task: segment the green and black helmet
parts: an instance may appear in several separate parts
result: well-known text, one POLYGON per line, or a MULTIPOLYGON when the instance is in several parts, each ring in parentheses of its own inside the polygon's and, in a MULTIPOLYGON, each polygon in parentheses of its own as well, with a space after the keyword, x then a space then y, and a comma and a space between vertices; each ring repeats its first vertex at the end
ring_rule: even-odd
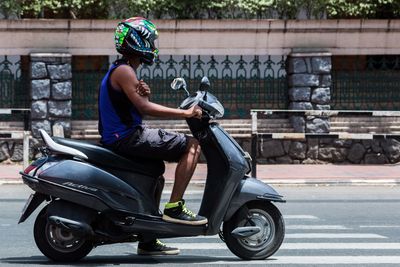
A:
POLYGON ((150 21, 144 18, 140 17, 133 17, 122 21, 119 23, 115 32, 115 41, 116 49, 120 54, 129 56, 130 55, 135 55, 140 56, 141 62, 149 65, 153 64, 155 58, 158 54, 158 50, 155 46, 155 41, 158 37, 158 33, 156 28, 154 24, 150 21))

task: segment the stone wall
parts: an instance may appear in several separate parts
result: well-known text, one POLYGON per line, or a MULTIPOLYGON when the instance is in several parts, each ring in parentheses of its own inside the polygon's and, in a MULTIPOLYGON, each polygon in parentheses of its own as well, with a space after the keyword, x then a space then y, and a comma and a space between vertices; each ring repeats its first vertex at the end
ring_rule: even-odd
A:
POLYGON ((53 125, 59 125, 63 126, 66 136, 70 136, 71 126, 71 110, 72 88, 71 55, 67 54, 31 54, 31 95, 32 99, 31 106, 31 127, 33 137, 39 137, 38 129, 44 129, 51 135, 53 125))
MULTIPOLYGON (((297 140, 272 139, 260 139, 258 144, 257 159, 257 163, 262 164, 324 164, 328 163, 343 164, 375 164, 396 163, 400 162, 400 141, 396 139, 379 139, 365 140, 349 139, 343 140, 332 138, 310 138, 301 141, 297 140)), ((239 139, 239 143, 246 151, 251 152, 250 141, 246 139, 239 139)))
MULTIPOLYGON (((23 144, 22 140, 3 140, 1 141, 0 142, 0 162, 4 163, 17 162, 22 162, 23 160, 23 144)), ((40 156, 39 147, 42 145, 37 138, 32 138, 30 139, 29 160, 33 160, 39 158, 40 156)))

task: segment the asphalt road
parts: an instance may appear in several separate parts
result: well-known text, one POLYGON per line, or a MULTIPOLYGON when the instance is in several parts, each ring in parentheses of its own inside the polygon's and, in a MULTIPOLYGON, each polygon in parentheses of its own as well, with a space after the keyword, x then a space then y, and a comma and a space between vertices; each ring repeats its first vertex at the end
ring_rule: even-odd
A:
MULTIPOLYGON (((111 266, 154 265, 169 266, 218 265, 227 266, 231 265, 304 266, 400 266, 400 187, 344 187, 340 186, 326 187, 277 187, 277 191, 286 196, 287 203, 278 205, 284 216, 287 230, 284 242, 280 250, 266 261, 241 261, 230 252, 218 237, 181 238, 164 240, 167 244, 181 248, 180 256, 144 257, 136 256, 136 244, 127 244, 109 245, 96 248, 81 262, 70 265, 54 264, 41 254, 34 243, 32 230, 35 213, 27 222, 17 225, 20 212, 30 192, 25 186, 10 186, 2 185, 0 189, 0 266, 111 266)), ((201 200, 201 188, 191 188, 186 198, 189 207, 197 211, 201 200)), ((167 188, 165 197, 169 194, 167 188)))

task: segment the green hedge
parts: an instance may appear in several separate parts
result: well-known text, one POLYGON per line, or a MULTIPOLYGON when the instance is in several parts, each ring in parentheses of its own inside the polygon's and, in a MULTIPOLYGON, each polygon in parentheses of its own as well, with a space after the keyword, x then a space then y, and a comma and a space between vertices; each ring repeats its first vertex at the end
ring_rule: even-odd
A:
POLYGON ((389 19, 400 18, 400 0, 394 0, 268 0, 167 0, 0 0, 0 11, 5 18, 70 18, 89 19, 122 18, 134 16, 141 16, 159 19, 256 19, 268 18, 281 19, 294 19, 299 17, 312 18, 344 18, 389 19))

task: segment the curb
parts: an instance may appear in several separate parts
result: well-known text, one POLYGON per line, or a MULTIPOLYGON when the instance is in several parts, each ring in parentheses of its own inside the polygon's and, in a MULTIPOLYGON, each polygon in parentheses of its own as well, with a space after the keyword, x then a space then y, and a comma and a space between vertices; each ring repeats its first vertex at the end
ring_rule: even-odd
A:
MULTIPOLYGON (((268 184, 276 186, 400 186, 400 179, 363 179, 357 178, 359 179, 307 179, 309 180, 301 179, 258 179, 261 181, 268 184)), ((22 179, 18 178, 0 178, 0 185, 22 185, 23 183, 22 179)), ((205 180, 192 180, 189 185, 201 186, 205 186, 205 180)), ((165 185, 172 185, 174 181, 170 179, 165 181, 165 185)))

